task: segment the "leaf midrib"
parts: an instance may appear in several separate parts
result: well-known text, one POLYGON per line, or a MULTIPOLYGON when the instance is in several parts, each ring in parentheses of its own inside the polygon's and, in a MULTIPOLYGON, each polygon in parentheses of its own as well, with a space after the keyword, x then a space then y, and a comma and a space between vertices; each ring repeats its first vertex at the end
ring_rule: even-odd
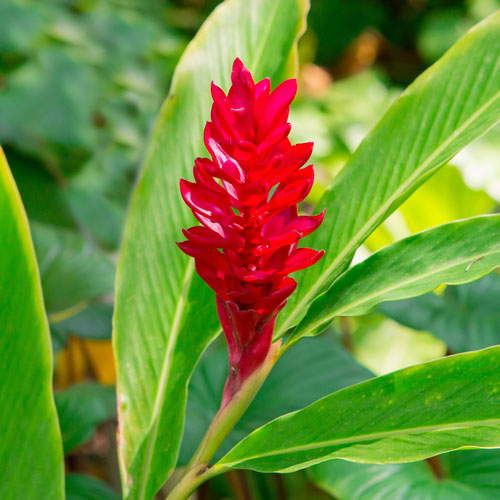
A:
MULTIPOLYGON (((327 278, 331 273, 350 253, 356 249, 356 243, 352 242, 362 241, 362 237, 382 214, 388 210, 394 200, 403 194, 413 182, 432 162, 450 144, 472 123, 482 115, 494 102, 500 98, 500 90, 488 100, 457 129, 427 158, 401 186, 373 215, 360 229, 327 268, 323 274, 317 279, 315 283, 298 303, 282 325, 277 335, 278 339, 290 326, 298 314, 314 297, 316 293, 323 285, 327 278)), ((446 159, 444 162, 437 165, 434 169, 445 163, 446 159)), ((496 122, 489 126, 490 129, 496 122)))
POLYGON ((148 445, 143 470, 140 479, 140 488, 139 499, 144 499, 145 492, 151 464, 157 434, 159 425, 159 419, 171 371, 170 370, 173 352, 180 330, 181 320, 192 279, 194 270, 194 263, 189 259, 184 276, 181 292, 176 307, 171 329, 171 334, 167 342, 160 380, 154 403, 151 427, 148 433, 148 445))
POLYGON ((232 462, 228 462, 220 461, 217 465, 228 467, 233 467, 239 464, 262 458, 303 451, 313 450, 317 448, 327 447, 344 444, 363 442, 383 439, 407 435, 423 434, 429 432, 438 432, 450 430, 457 430, 478 427, 488 427, 500 425, 500 418, 498 419, 489 419, 473 421, 456 422, 448 424, 423 426, 419 427, 396 430, 392 431, 378 432, 345 438, 335 439, 281 449, 254 455, 232 462))
MULTIPOLYGON (((349 303, 340 308, 335 310, 335 312, 327 316, 324 316, 323 319, 310 326, 308 326, 306 332, 314 329, 326 321, 328 321, 348 310, 358 306, 380 295, 419 281, 423 280, 428 277, 448 270, 471 261, 471 259, 475 259, 480 257, 485 258, 500 252, 499 248, 490 252, 483 252, 475 254, 465 258, 453 261, 452 265, 440 267, 440 268, 431 272, 421 274, 412 279, 397 282, 395 285, 384 288, 376 292, 366 296, 357 301, 349 303)), ((497 266, 492 265, 493 268, 497 266)))

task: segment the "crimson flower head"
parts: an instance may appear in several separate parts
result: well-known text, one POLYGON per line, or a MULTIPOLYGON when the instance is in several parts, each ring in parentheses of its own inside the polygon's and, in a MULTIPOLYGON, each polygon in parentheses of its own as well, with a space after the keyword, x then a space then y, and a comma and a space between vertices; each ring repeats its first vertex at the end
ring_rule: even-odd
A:
POLYGON ((180 180, 180 190, 183 198, 201 225, 182 231, 187 240, 178 244, 182 251, 194 258, 197 272, 215 292, 218 313, 229 347, 230 372, 223 396, 223 407, 265 359, 270 350, 276 317, 296 287, 296 282, 288 274, 312 265, 320 259, 324 252, 298 247, 299 240, 316 229, 322 222, 325 213, 313 216, 298 215, 297 204, 307 196, 313 184, 314 173, 312 165, 304 167, 312 152, 313 143, 291 145, 288 135, 292 126, 288 123, 289 107, 296 93, 297 84, 295 79, 284 81, 271 93, 269 77, 254 84, 252 75, 237 58, 232 69, 232 85, 227 95, 213 83, 211 89, 213 100, 211 119, 205 126, 204 143, 212 159, 196 158, 194 169, 195 182, 180 180))

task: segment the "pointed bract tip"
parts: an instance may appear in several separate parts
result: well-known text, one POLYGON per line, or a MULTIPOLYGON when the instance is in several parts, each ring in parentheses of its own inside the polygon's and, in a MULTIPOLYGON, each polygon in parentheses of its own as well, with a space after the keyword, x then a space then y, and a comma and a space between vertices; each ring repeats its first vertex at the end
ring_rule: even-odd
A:
POLYGON ((233 72, 238 71, 243 67, 245 66, 239 57, 236 57, 233 63, 232 70, 233 72))
POLYGON ((242 82, 245 86, 253 88, 254 84, 253 78, 250 72, 245 66, 241 60, 238 57, 234 60, 233 65, 231 79, 233 84, 238 81, 242 82))

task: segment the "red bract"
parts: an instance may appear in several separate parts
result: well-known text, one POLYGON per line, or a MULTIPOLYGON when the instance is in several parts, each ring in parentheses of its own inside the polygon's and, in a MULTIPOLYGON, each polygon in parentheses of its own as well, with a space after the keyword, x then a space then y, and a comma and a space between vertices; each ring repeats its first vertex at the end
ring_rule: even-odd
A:
POLYGON ((292 127, 287 122, 290 105, 298 88, 295 79, 285 81, 271 93, 269 78, 255 84, 249 72, 237 58, 233 66, 231 87, 227 95, 213 83, 211 121, 207 122, 204 133, 204 141, 212 159, 200 158, 195 160, 194 173, 195 183, 181 180, 180 185, 182 197, 202 225, 183 230, 187 241, 177 244, 185 253, 195 258, 197 272, 215 292, 219 317, 229 346, 230 374, 224 391, 223 406, 263 361, 270 349, 276 317, 297 284, 288 274, 310 266, 319 260, 325 252, 297 247, 299 239, 315 230, 322 223, 324 212, 315 216, 298 216, 297 204, 307 196, 313 184, 313 165, 302 168, 312 153, 313 143, 292 145, 287 137, 292 127))

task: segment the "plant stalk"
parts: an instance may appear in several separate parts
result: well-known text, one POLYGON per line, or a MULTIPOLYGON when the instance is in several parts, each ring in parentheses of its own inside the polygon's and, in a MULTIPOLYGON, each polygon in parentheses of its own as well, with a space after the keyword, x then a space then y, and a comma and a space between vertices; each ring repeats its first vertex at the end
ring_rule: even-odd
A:
POLYGON ((167 497, 167 500, 184 500, 204 481, 227 470, 226 468, 218 466, 210 467, 209 462, 248 407, 252 401, 279 357, 280 341, 272 344, 269 353, 260 367, 250 376, 233 396, 226 406, 219 410, 195 453, 187 466, 184 474, 178 483, 167 497))
POLYGON ((167 495, 167 500, 186 500, 196 488, 197 488, 205 481, 225 471, 226 469, 222 467, 215 467, 209 468, 204 464, 198 464, 198 465, 188 470, 171 492, 167 495))

